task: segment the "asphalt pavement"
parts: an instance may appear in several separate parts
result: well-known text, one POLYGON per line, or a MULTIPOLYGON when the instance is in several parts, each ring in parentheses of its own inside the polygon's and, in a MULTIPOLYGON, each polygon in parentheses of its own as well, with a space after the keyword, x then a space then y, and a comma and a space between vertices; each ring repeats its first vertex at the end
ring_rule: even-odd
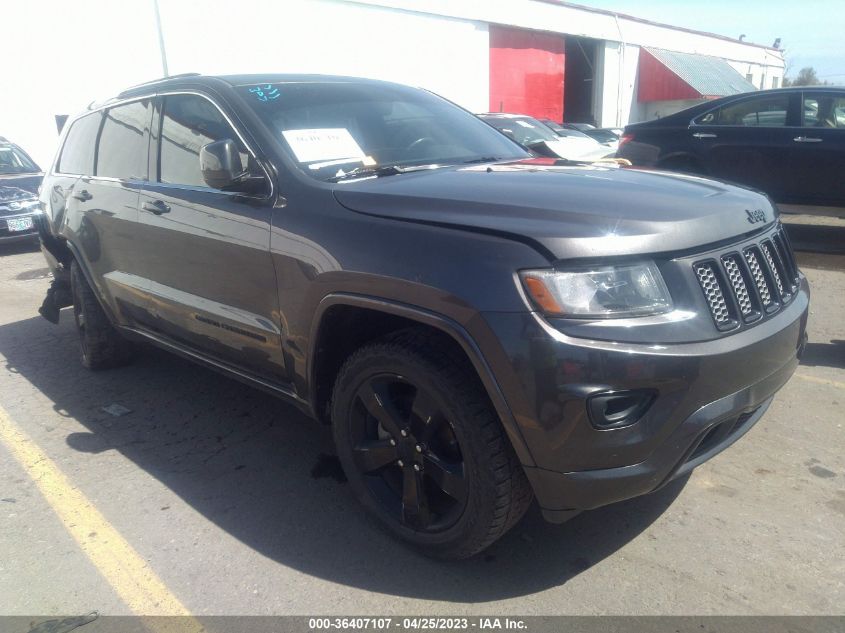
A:
POLYGON ((580 515, 565 525, 546 525, 536 508, 509 534, 477 559, 449 564, 423 558, 386 535, 351 499, 325 430, 271 396, 157 350, 145 347, 131 367, 92 374, 81 367, 71 315, 65 310, 57 327, 36 315, 50 280, 40 252, 21 246, 0 249, 0 412, 0 539, 0 615, 182 613, 226 615, 309 614, 844 614, 845 606, 845 354, 845 228, 802 224, 800 242, 834 244, 798 256, 813 288, 808 349, 796 374, 780 393, 764 418, 738 443, 682 480, 655 494, 580 515))

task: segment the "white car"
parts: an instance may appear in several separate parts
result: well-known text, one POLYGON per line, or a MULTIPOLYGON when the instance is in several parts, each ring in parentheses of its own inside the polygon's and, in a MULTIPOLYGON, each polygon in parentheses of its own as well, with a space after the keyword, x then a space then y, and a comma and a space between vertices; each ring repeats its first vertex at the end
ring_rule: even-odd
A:
POLYGON ((497 113, 490 113, 477 115, 483 120, 525 147, 541 155, 561 158, 576 161, 593 161, 614 156, 615 150, 606 146, 583 134, 575 133, 565 136, 559 136, 546 125, 535 118, 524 115, 497 113))

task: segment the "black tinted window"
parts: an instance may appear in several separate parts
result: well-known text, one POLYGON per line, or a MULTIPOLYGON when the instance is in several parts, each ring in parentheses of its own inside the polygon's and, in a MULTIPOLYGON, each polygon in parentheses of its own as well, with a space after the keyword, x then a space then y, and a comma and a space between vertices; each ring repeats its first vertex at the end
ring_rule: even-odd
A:
POLYGON ((0 145, 0 174, 13 174, 30 173, 39 171, 37 167, 26 154, 16 147, 11 145, 0 145))
POLYGON ((781 127, 786 125, 789 100, 789 96, 785 94, 740 101, 729 104, 701 116, 695 123, 702 125, 746 126, 757 127, 781 127))
POLYGON ((240 150, 241 166, 244 171, 248 168, 248 154, 233 129, 217 107, 207 99, 193 95, 173 95, 164 98, 159 165, 159 181, 165 183, 203 187, 207 186, 200 172, 199 151, 205 145, 218 140, 229 139, 234 140, 240 150))
POLYGON ((96 139, 101 119, 101 113, 97 112, 85 116, 75 121, 69 131, 65 141, 57 168, 59 172, 68 174, 93 175, 93 168, 96 139))
POLYGON ((527 117, 483 117, 489 124, 505 133, 509 137, 524 145, 529 145, 535 143, 546 141, 554 141, 558 140, 557 135, 544 125, 535 119, 527 117))
POLYGON ((147 172, 147 146, 144 133, 149 123, 149 100, 144 100, 119 106, 106 110, 103 126, 99 141, 96 165, 96 175, 124 179, 145 179, 147 172))
POLYGON ((805 92, 803 102, 803 127, 816 127, 845 129, 845 96, 828 93, 809 94, 805 92))

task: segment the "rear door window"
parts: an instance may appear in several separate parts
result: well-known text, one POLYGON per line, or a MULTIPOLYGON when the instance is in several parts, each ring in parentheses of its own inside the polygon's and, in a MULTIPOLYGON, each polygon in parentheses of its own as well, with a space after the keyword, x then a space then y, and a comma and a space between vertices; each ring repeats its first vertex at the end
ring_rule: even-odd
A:
POLYGON ((845 97, 829 93, 804 93, 802 113, 802 125, 805 127, 845 129, 845 97))
POLYGON ((704 114, 694 122, 698 125, 713 125, 751 127, 782 127, 786 125, 789 106, 789 94, 783 94, 743 100, 738 102, 731 103, 704 114))
POLYGON ((247 171, 249 163, 249 155, 235 131, 218 108, 206 98, 196 95, 171 95, 164 98, 161 128, 161 140, 159 158, 159 182, 169 184, 207 188, 200 169, 199 154, 201 148, 205 145, 219 140, 232 139, 240 149, 241 169, 247 171))
POLYGON ((147 175, 148 151, 148 144, 145 132, 148 131, 150 118, 150 100, 142 100, 111 108, 106 110, 98 145, 96 165, 96 176, 126 179, 145 180, 147 175))
POLYGON ((96 112, 82 117, 74 121, 67 135, 57 167, 59 173, 88 176, 93 175, 96 140, 101 120, 101 112, 96 112))

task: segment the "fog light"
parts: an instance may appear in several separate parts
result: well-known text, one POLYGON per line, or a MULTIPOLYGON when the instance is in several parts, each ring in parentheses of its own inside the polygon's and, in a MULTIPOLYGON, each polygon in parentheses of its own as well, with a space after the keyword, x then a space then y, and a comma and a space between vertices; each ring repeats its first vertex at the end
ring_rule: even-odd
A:
POLYGON ((594 427, 601 430, 616 429, 632 425, 641 419, 656 399, 657 393, 653 390, 629 390, 625 391, 605 392, 588 397, 587 406, 590 421, 594 427))

